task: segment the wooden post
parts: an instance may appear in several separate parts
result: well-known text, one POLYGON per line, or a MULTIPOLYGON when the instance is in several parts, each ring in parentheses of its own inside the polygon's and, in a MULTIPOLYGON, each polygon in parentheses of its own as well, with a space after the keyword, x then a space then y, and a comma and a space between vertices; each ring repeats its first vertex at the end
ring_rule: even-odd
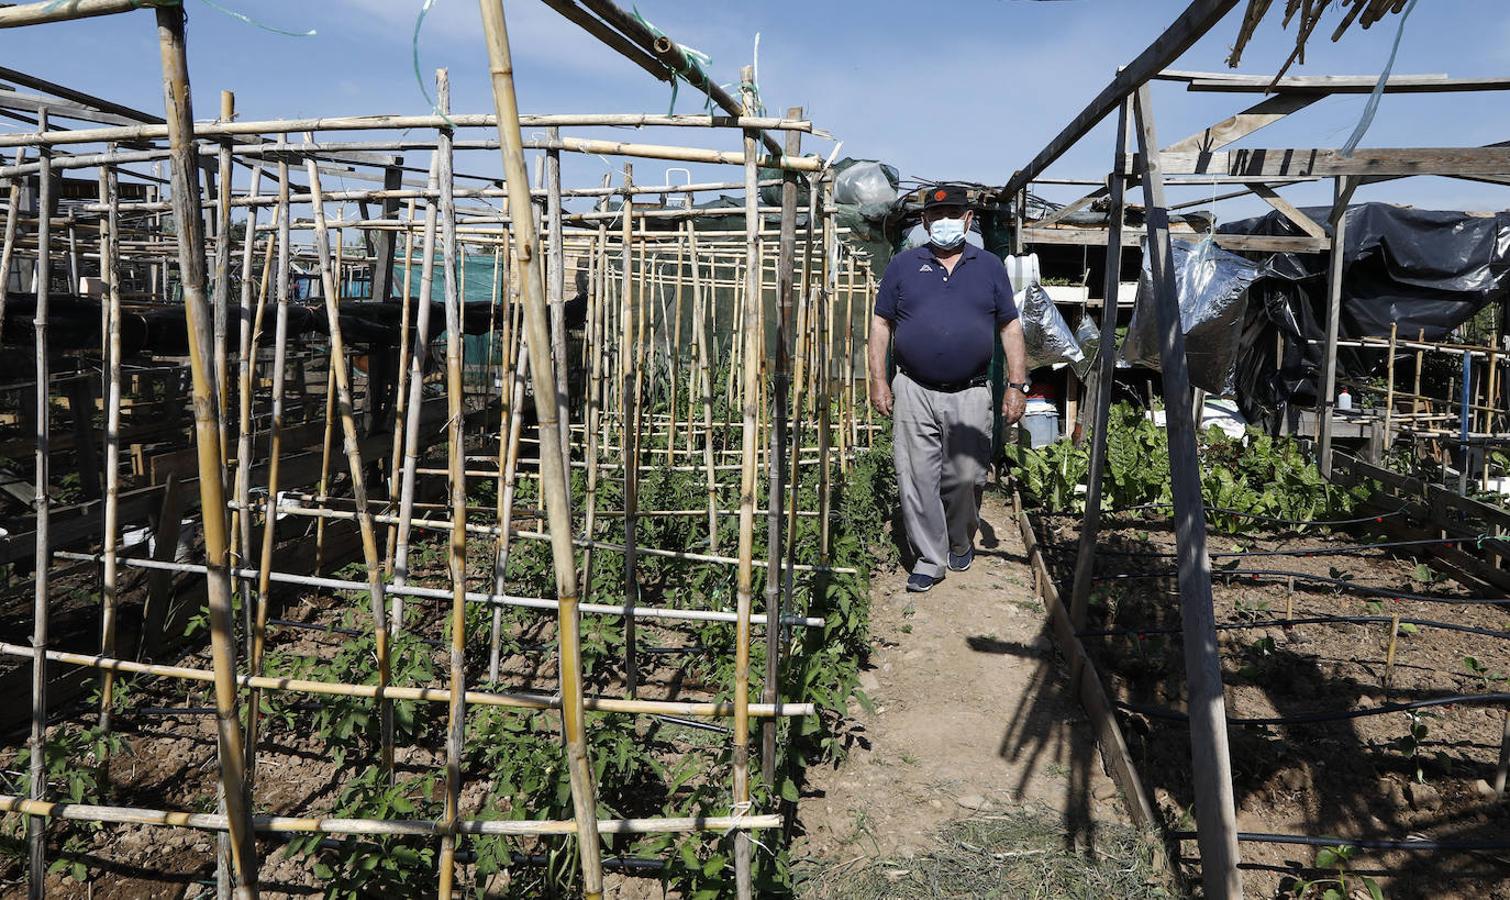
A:
POLYGON ((215 681, 215 695, 221 787, 225 801, 238 897, 257 896, 257 860, 244 775, 244 750, 236 696, 236 651, 232 616, 223 461, 214 383, 210 312, 205 294, 205 257, 200 206, 192 107, 184 34, 185 16, 181 6, 155 8, 161 55, 172 163, 172 199, 177 227, 179 266, 187 320, 193 391, 193 404, 207 578, 207 600, 215 681))
POLYGON ((1195 810, 1205 892, 1213 900, 1238 900, 1242 895, 1223 685, 1215 625, 1203 503, 1184 337, 1182 330, 1157 137, 1150 104, 1150 91, 1146 84, 1137 91, 1134 103, 1147 216, 1148 252, 1161 338, 1161 357, 1169 438, 1170 467, 1174 499, 1184 651, 1188 686, 1195 810))
MULTIPOLYGON (((766 661, 762 700, 766 703, 776 703, 783 630, 780 624, 782 607, 783 514, 788 408, 790 388, 790 340, 795 297, 794 280, 798 178, 797 173, 783 171, 780 229, 777 262, 777 319, 772 391, 773 411, 768 458, 767 523, 767 565, 765 580, 766 626, 766 661)), ((762 774, 766 785, 774 784, 776 757, 776 724, 774 718, 762 722, 762 774)), ((790 131, 786 135, 785 154, 793 158, 800 154, 800 132, 790 131)), ((803 116, 802 107, 788 109, 788 115, 803 116)))
MULTIPOLYGON (((3 338, 4 312, 8 293, 9 277, 16 241, 21 193, 27 179, 19 176, 9 180, 7 215, 0 244, 0 338, 3 338)), ((16 151, 15 164, 20 166, 25 160, 25 149, 21 148, 16 151)))
POLYGON ((541 490, 549 523, 559 604, 558 629, 561 667, 559 683, 563 723, 586 900, 602 900, 603 886, 595 792, 585 736, 579 632, 578 590, 573 549, 571 511, 560 447, 545 300, 536 268, 539 241, 530 212, 530 199, 523 155, 510 49, 502 0, 479 0, 487 46, 511 215, 518 239, 526 337, 536 362, 533 373, 541 446, 541 490))
MULTIPOLYGON (((1100 522, 1102 484, 1106 458, 1110 408, 1115 376, 1116 341, 1126 182, 1123 172, 1128 145, 1129 101, 1124 101, 1119 108, 1116 145, 1113 168, 1109 178, 1109 211, 1104 280, 1104 297, 1100 326, 1099 358, 1091 386, 1092 422, 1091 447, 1086 492, 1086 504, 1075 564, 1070 607, 1070 620, 1075 632, 1083 629, 1094 572, 1094 557, 1100 522)), ((1072 662, 1072 694, 1078 682, 1081 659, 1077 656, 1072 662)))
POLYGON ((1379 451, 1381 458, 1389 449, 1392 444, 1392 425, 1395 385, 1395 371, 1398 331, 1398 322, 1391 322, 1387 367, 1387 379, 1383 419, 1383 432, 1379 440, 1379 451))
POLYGON ((1358 177, 1344 176, 1337 178, 1334 187, 1334 205, 1331 213, 1332 239, 1329 257, 1325 347, 1322 368, 1322 382, 1317 410, 1318 420, 1318 465, 1322 476, 1330 478, 1332 466, 1332 451, 1333 411, 1336 399, 1336 359, 1343 277, 1347 206, 1358 183, 1358 177))
MULTIPOLYGON (((35 430, 34 495, 35 536, 32 707, 30 740, 29 797, 36 802, 45 799, 47 774, 45 764, 47 705, 46 651, 48 644, 50 546, 49 542, 50 418, 49 363, 47 353, 47 320, 50 295, 51 216, 52 196, 51 149, 40 147, 39 204, 37 219, 37 274, 35 286, 34 335, 35 380, 33 425, 35 430)), ((30 816, 27 821, 29 856, 28 897, 39 900, 45 896, 46 861, 45 856, 46 818, 30 816)), ((49 116, 45 107, 38 111, 38 129, 46 132, 49 116)))

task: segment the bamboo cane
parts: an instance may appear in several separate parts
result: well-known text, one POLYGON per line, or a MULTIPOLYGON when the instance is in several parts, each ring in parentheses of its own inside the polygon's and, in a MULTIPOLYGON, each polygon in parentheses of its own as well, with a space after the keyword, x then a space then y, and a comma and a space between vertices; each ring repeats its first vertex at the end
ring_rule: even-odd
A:
MULTIPOLYGON (((563 223, 560 150, 550 148, 545 155, 546 170, 547 212, 549 227, 546 272, 556 390, 558 399, 561 450, 565 467, 570 467, 570 438, 569 361, 565 315, 566 296, 564 243, 565 231, 563 223)), ((548 139, 554 141, 560 138, 559 128, 548 130, 548 139)))
POLYGON ((1381 453, 1388 451, 1392 442, 1392 421, 1395 396, 1395 362, 1398 331, 1398 323, 1391 323, 1390 340, 1387 363, 1387 381, 1383 420, 1383 433, 1380 446, 1381 453))
MULTIPOLYGON (((517 364, 513 374, 509 406, 505 417, 506 433, 500 444, 500 457, 507 459, 501 476, 503 484, 498 496, 499 530, 494 570, 494 593, 503 593, 511 545, 510 541, 519 457, 519 440, 523 423, 523 406, 525 382, 530 369, 530 355, 528 346, 521 346, 517 364)), ((490 642, 489 678, 493 681, 498 681, 501 659, 502 609, 495 609, 490 642)))
MULTIPOLYGON (((0 339, 3 339, 4 314, 8 291, 9 275, 17 240, 17 226, 19 215, 20 197, 24 179, 17 177, 9 179, 7 212, 3 235, 0 239, 0 339)), ((16 156, 16 164, 20 165, 25 159, 25 149, 18 149, 16 156)))
MULTIPOLYGON (((240 330, 238 349, 238 415, 235 494, 242 507, 231 514, 238 527, 232 532, 235 539, 232 559, 239 566, 251 553, 252 527, 250 512, 250 471, 252 451, 252 420, 256 350, 252 304, 253 283, 252 270, 255 254, 255 225, 258 209, 254 207, 248 212, 241 264, 241 285, 239 294, 240 330)), ((254 585, 240 580, 239 588, 246 625, 244 636, 248 661, 252 658, 255 627, 255 612, 254 585)), ((259 190, 263 168, 259 166, 253 170, 249 191, 255 195, 259 190)), ((265 290, 260 296, 256 312, 260 317, 266 297, 265 290)), ((271 261, 271 243, 267 259, 271 261)), ((263 288, 267 279, 264 273, 263 288)))
MULTIPOLYGON (((102 573, 101 655, 111 656, 115 654, 118 595, 118 568, 115 562, 118 530, 121 351, 120 317, 118 188, 115 171, 111 166, 100 170, 101 187, 105 202, 112 210, 107 216, 101 243, 102 262, 101 271, 108 291, 105 375, 106 381, 105 470, 106 482, 102 546, 104 558, 102 573)), ((105 734, 110 734, 114 681, 112 673, 104 673, 101 681, 99 726, 105 734)), ((108 767, 102 759, 100 769, 108 774, 108 767)), ((4 270, 0 268, 0 278, 4 278, 4 270)))
POLYGON ((674 457, 679 410, 677 404, 682 352, 683 286, 682 274, 685 264, 685 245, 678 241, 674 293, 673 320, 668 347, 668 354, 670 366, 670 380, 668 408, 670 415, 665 450, 667 464, 671 464, 674 457))
MULTIPOLYGON (((439 898, 448 900, 452 894, 457 822, 460 816, 461 756, 464 737, 465 650, 466 488, 462 462, 464 454, 462 425, 463 411, 461 303, 455 279, 456 242, 454 201, 450 190, 453 180, 449 129, 440 129, 439 161, 440 209, 444 266, 444 293, 447 329, 446 360, 448 428, 448 466, 450 477, 453 527, 449 544, 448 565, 452 588, 450 664, 450 696, 446 748, 445 799, 439 867, 439 898)), ((449 112, 449 78, 445 68, 436 72, 437 96, 441 113, 449 112)))
MULTIPOLYGON (((788 408, 790 389, 790 340, 795 299, 794 276, 796 246, 797 177, 793 174, 786 176, 782 189, 782 213, 777 262, 777 312, 772 394, 773 411, 768 458, 767 566, 765 598, 768 624, 765 630, 766 658, 762 699, 768 703, 774 702, 779 692, 778 682, 782 644, 782 630, 779 625, 783 604, 783 514, 788 408)), ((776 731, 773 722, 762 727, 761 766, 765 784, 773 784, 776 764, 776 731)), ((800 152, 800 134, 789 133, 784 150, 792 156, 800 152)), ((801 115, 800 107, 788 110, 801 115)))
MULTIPOLYGON (((277 250, 275 317, 271 407, 269 423, 269 453, 267 473, 267 488, 257 582, 257 596, 249 664, 252 675, 261 675, 263 666, 267 623, 269 618, 272 558, 276 540, 277 507, 279 491, 287 355, 288 309, 291 262, 291 236, 289 228, 289 169, 286 159, 280 159, 278 163, 277 250)), ((260 716, 260 697, 254 689, 250 694, 246 753, 248 780, 254 780, 260 716)), ((249 456, 242 466, 249 472, 249 456)))
MULTIPOLYGON (((220 433, 222 450, 228 450, 226 421, 228 416, 229 388, 228 348, 227 342, 231 240, 230 236, 232 181, 232 159, 229 145, 221 144, 218 156, 218 173, 215 216, 216 238, 212 300, 213 326, 213 347, 216 376, 216 395, 220 413, 220 433)), ((234 120, 234 94, 229 91, 220 91, 220 117, 222 121, 234 120)), ((244 552, 235 546, 238 530, 232 527, 233 553, 244 552)), ((256 231, 249 227, 245 239, 250 243, 256 231)), ((243 605, 243 614, 249 615, 250 607, 243 605)))
POLYGON ((238 896, 257 896, 257 859, 250 826, 250 802, 244 779, 244 751, 236 700, 236 653, 231 604, 223 460, 213 378, 211 330, 205 293, 205 258, 195 166, 193 123, 182 8, 175 6, 155 8, 161 54, 169 138, 173 152, 171 172, 178 240, 180 273, 188 331, 204 542, 207 566, 207 595, 215 687, 221 788, 225 801, 238 896))
MULTIPOLYGON (((436 203, 426 199, 418 311, 415 320, 415 334, 408 359, 409 373, 407 385, 408 399, 403 430, 404 452, 394 563, 394 585, 401 587, 408 581, 409 524, 412 516, 415 475, 419 449, 419 424, 423 403, 423 356, 427 353, 436 230, 436 203)), ((395 594, 391 611, 391 628, 395 634, 405 627, 402 595, 395 594)), ((438 182, 438 153, 431 160, 429 183, 434 187, 438 182)))
POLYGON ((345 348, 337 307, 338 288, 333 276, 328 238, 324 222, 324 207, 319 198, 321 188, 318 164, 311 158, 305 165, 312 195, 316 198, 312 206, 316 224, 316 246, 319 254, 327 317, 329 321, 330 363, 336 390, 353 497, 358 511, 358 522, 364 560, 368 570, 375 645, 378 667, 382 767, 392 775, 394 761, 392 703, 383 696, 390 680, 389 635, 380 556, 376 544, 374 525, 367 503, 363 465, 353 413, 352 393, 345 348))
MULTIPOLYGON (((588 340, 583 343, 592 356, 587 415, 585 420, 587 471, 584 502, 585 512, 583 535, 590 542, 596 534, 596 502, 599 473, 601 410, 604 398, 604 352, 591 352, 603 348, 606 343, 608 298, 607 222, 598 226, 595 246, 589 258, 594 266, 589 278, 589 293, 588 340)), ((590 543, 583 550, 581 585, 590 599, 592 594, 592 565, 593 549, 590 543)), ((605 188, 611 182, 611 174, 605 173, 603 177, 605 188)), ((605 195, 599 207, 606 210, 609 198, 605 195)))
MULTIPOLYGON (((35 499, 35 570, 32 648, 32 710, 30 740, 29 796, 32 801, 44 800, 46 785, 45 753, 47 706, 46 649, 49 641, 49 492, 50 429, 49 370, 47 354, 47 319, 50 290, 52 183, 50 167, 51 150, 45 146, 38 151, 42 167, 39 180, 38 254, 34 289, 36 298, 33 323, 35 347, 35 499)), ((37 900, 45 896, 45 818, 28 818, 29 875, 28 896, 37 900)), ((45 107, 38 111, 38 127, 45 131, 49 116, 45 107)))
POLYGON ((571 514, 565 467, 560 464, 559 432, 555 429, 557 412, 550 374, 546 309, 539 280, 534 274, 539 243, 530 216, 512 64, 502 1, 479 0, 486 40, 506 179, 510 188, 509 207, 518 225, 527 340, 538 352, 533 375, 541 440, 541 486, 549 521, 560 610, 557 626, 561 657, 560 687, 563 728, 573 797, 586 900, 600 900, 604 889, 597 827, 596 796, 585 738, 576 576, 571 535, 571 514))
MULTIPOLYGON (((754 504, 756 484, 756 455, 758 443, 758 386, 763 336, 759 330, 759 221, 756 214, 758 169, 754 162, 759 133, 747 129, 744 138, 746 164, 746 246, 747 258, 742 337, 744 347, 741 400, 743 420, 741 488, 736 605, 739 620, 736 626, 734 679, 733 778, 733 815, 742 816, 750 813, 749 756, 749 682, 754 541, 754 504)), ((751 849, 747 833, 735 834, 736 889, 739 900, 750 900, 752 893, 751 849)), ((745 113, 752 113, 755 107, 753 67, 745 67, 741 73, 741 94, 745 113)))
POLYGON ((823 257, 824 289, 820 297, 820 307, 816 324, 818 361, 814 372, 818 385, 814 395, 818 424, 819 490, 820 564, 828 564, 831 535, 830 511, 831 507, 831 450, 832 428, 831 418, 832 394, 830 346, 832 317, 837 298, 838 261, 840 252, 832 218, 824 221, 824 252, 823 257))
MULTIPOLYGON (((633 229, 635 207, 627 191, 633 186, 632 164, 624 163, 624 185, 626 191, 622 208, 623 218, 621 302, 620 402, 623 418, 621 425, 621 442, 626 469, 623 493, 626 513, 624 521, 624 604, 631 609, 637 604, 639 589, 637 576, 638 472, 636 466, 640 438, 637 419, 640 402, 639 345, 636 329, 637 320, 643 321, 642 310, 637 308, 634 274, 633 229)), ((638 678, 636 651, 636 622, 631 614, 624 619, 626 694, 632 698, 635 694, 638 678)), ((645 280, 642 274, 638 287, 638 297, 642 302, 645 280)), ((638 258, 643 267, 644 255, 643 249, 638 258)))
MULTIPOLYGON (((390 503, 396 502, 401 492, 401 471, 405 441, 405 434, 408 393, 407 388, 412 349, 411 336, 412 261, 414 233, 412 228, 405 231, 404 274, 401 301, 401 316, 400 345, 394 402, 394 425, 392 450, 388 470, 388 493, 390 503)), ((385 572, 391 579, 394 574, 394 557, 397 538, 397 526, 389 526, 385 546, 385 572)), ((413 223, 417 201, 411 199, 408 205, 406 218, 413 223)), ((399 629, 399 622, 390 623, 396 633, 399 629)), ((400 602, 396 596, 394 603, 400 602)))
POLYGON ((714 463, 712 394, 712 376, 708 347, 709 338, 706 320, 709 307, 716 302, 716 294, 711 291, 705 292, 700 283, 697 234, 689 225, 688 229, 689 253, 691 260, 695 314, 698 318, 695 329, 696 350, 700 380, 704 430, 703 459, 706 476, 710 552, 717 553, 719 545, 717 514, 717 482, 714 463))

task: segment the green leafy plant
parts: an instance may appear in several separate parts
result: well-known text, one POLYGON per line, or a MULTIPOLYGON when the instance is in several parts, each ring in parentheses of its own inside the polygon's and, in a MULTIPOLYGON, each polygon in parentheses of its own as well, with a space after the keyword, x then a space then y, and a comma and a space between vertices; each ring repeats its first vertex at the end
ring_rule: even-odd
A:
POLYGON ((1379 884, 1372 878, 1352 872, 1349 867, 1356 848, 1350 844, 1318 849, 1315 860, 1315 868, 1330 870, 1335 874, 1327 877, 1298 881, 1291 889, 1292 896, 1298 900, 1350 900, 1354 895, 1354 887, 1361 887, 1372 900, 1384 900, 1384 894, 1379 884))

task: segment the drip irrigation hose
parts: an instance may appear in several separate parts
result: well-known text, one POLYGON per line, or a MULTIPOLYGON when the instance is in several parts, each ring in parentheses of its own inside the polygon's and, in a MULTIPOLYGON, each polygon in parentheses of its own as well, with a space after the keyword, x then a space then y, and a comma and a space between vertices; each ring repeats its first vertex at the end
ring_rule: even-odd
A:
MULTIPOLYGON (((1510 841, 1439 841, 1421 838, 1391 839, 1353 839, 1324 836, 1297 835, 1269 833, 1239 832, 1236 837, 1240 842, 1286 844, 1322 847, 1349 846, 1367 850, 1446 851, 1501 851, 1510 850, 1510 841)), ((1177 840, 1194 840, 1197 836, 1195 831, 1173 831, 1169 836, 1177 840)))
MULTIPOLYGON (((1502 541, 1510 539, 1491 535, 1481 535, 1476 537, 1463 538, 1459 537, 1419 539, 1383 542, 1371 544, 1340 545, 1328 547, 1309 547, 1269 550, 1239 551, 1208 553, 1209 558, 1237 558, 1283 556, 1295 557, 1361 555, 1366 551, 1437 545, 1444 545, 1451 549, 1460 543, 1482 543, 1488 541, 1502 541)), ((1175 558, 1178 553, 1097 548, 1096 555, 1155 558, 1175 558)), ((1066 555, 1073 551, 1070 547, 1050 546, 1043 548, 1047 553, 1066 555)))
MULTIPOLYGON (((1441 706, 1463 705, 1489 705, 1510 703, 1510 693, 1495 692, 1470 695, 1451 695, 1406 702, 1385 704, 1372 708, 1335 712, 1322 712, 1283 717, 1227 718, 1228 725, 1281 726, 1320 724, 1441 706)), ((1188 714, 1169 708, 1148 706, 1113 700, 1114 707, 1155 719, 1178 722, 1188 722, 1188 714)))
MULTIPOLYGON (((1393 617, 1381 615, 1365 615, 1361 616, 1327 616, 1226 623, 1216 623, 1217 631, 1281 627, 1287 628, 1298 625, 1341 623, 1367 624, 1390 623, 1395 621, 1393 617)), ((1399 623, 1420 627, 1458 632, 1506 640, 1510 640, 1510 632, 1424 619, 1400 617, 1399 623)), ((1181 634, 1184 629, 1177 627, 1156 627, 1082 631, 1075 634, 1080 638, 1165 635, 1181 634)))
MULTIPOLYGON (((1384 518, 1408 514, 1402 509, 1362 517, 1325 520, 1298 520, 1271 516, 1223 507, 1206 506, 1204 512, 1239 516, 1261 522, 1276 524, 1299 526, 1331 526, 1361 524, 1382 522, 1384 518)), ((1155 503, 1102 511, 1101 516, 1106 517, 1133 512, 1173 508, 1173 503, 1155 503)), ((1037 513, 1041 518, 1078 518, 1081 514, 1067 511, 1037 513)))
MULTIPOLYGON (((1289 578, 1323 584, 1368 595, 1403 601, 1438 603, 1452 605, 1481 605, 1510 606, 1510 598, 1462 597, 1450 597, 1420 594, 1359 584, 1343 579, 1285 570, 1215 570, 1211 573, 1213 578, 1251 577, 1257 580, 1264 578, 1289 578)), ((1106 581, 1172 578, 1178 574, 1174 569, 1149 573, 1131 573, 1093 576, 1093 581, 1106 581)))

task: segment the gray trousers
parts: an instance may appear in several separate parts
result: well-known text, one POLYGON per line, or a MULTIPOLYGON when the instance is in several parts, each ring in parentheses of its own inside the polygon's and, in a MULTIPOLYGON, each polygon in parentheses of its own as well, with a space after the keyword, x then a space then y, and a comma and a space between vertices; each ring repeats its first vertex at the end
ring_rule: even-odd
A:
POLYGON ((992 419, 990 387, 984 386, 953 392, 936 391, 921 386, 899 371, 893 382, 893 443, 903 520, 910 543, 917 557, 911 572, 937 578, 945 573, 949 551, 960 555, 972 547, 978 524, 980 491, 985 485, 990 460, 992 419))

